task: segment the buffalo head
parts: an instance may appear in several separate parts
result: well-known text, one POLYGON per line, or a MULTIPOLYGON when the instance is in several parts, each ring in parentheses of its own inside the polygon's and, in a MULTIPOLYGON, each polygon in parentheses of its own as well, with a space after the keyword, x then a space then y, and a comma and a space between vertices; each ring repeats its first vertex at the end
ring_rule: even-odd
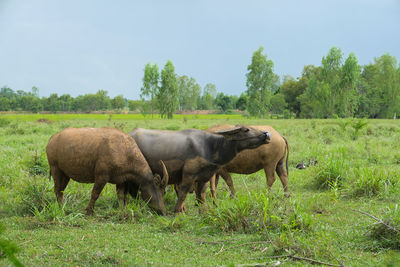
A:
POLYGON ((159 214, 166 215, 166 209, 164 204, 163 197, 165 193, 165 189, 168 184, 168 180, 169 178, 167 170, 165 164, 160 159, 160 164, 162 165, 163 173, 163 177, 156 173, 152 182, 146 185, 141 185, 141 195, 143 200, 149 202, 149 206, 159 214))
POLYGON ((227 140, 236 142, 238 151, 245 149, 250 149, 259 147, 261 145, 270 143, 270 133, 258 130, 248 126, 241 125, 237 125, 233 128, 215 132, 217 134, 224 136, 227 140))

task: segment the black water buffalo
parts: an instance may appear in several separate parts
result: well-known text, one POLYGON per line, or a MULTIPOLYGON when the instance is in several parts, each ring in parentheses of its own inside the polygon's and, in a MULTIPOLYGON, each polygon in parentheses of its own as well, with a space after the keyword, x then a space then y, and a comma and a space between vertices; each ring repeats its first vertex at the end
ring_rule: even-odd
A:
POLYGON ((242 125, 238 125, 233 128, 228 129, 214 133, 209 133, 205 131, 193 129, 182 130, 177 132, 161 130, 150 130, 138 128, 129 133, 135 140, 154 173, 163 173, 158 161, 162 160, 166 165, 169 176, 169 184, 177 184, 180 190, 176 190, 178 195, 178 200, 175 208, 175 212, 182 212, 185 210, 184 203, 185 198, 196 181, 196 198, 201 204, 205 199, 206 184, 217 170, 223 165, 231 161, 241 150, 256 148, 261 145, 268 143, 270 139, 270 133, 262 131, 242 125))

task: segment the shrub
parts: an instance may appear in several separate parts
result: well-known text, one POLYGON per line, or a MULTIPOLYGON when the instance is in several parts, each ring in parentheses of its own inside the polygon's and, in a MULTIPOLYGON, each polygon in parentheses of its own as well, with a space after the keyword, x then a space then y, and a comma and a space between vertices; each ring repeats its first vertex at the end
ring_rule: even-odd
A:
POLYGON ((352 185, 351 194, 354 196, 374 196, 382 194, 386 194, 390 192, 394 187, 397 183, 397 179, 395 174, 390 173, 389 171, 382 168, 372 168, 369 167, 365 168, 357 168, 354 174, 356 178, 355 182, 352 185))
POLYGON ((42 181, 38 181, 34 179, 30 179, 26 181, 23 185, 23 187, 20 191, 20 195, 21 197, 20 202, 20 206, 17 206, 17 213, 28 214, 35 214, 35 211, 40 211, 53 201, 55 201, 55 196, 53 192, 53 188, 51 184, 47 182, 42 181))
POLYGON ((238 194, 237 199, 230 199, 220 200, 217 207, 211 208, 205 215, 205 222, 224 231, 241 231, 247 233, 261 231, 286 231, 307 230, 311 228, 312 222, 311 216, 304 212, 302 208, 297 202, 277 197, 269 194, 252 192, 247 194, 238 194))
POLYGON ((322 162, 316 166, 314 171, 315 173, 313 177, 313 183, 316 188, 321 189, 327 189, 333 186, 341 188, 343 181, 347 175, 347 172, 349 168, 348 163, 342 158, 337 159, 330 157, 326 162, 322 162))
POLYGON ((28 169, 28 172, 32 175, 36 176, 37 175, 48 175, 49 171, 48 163, 47 161, 46 154, 44 153, 38 154, 38 153, 37 149, 34 154, 35 155, 30 156, 28 160, 27 160, 25 164, 28 169))

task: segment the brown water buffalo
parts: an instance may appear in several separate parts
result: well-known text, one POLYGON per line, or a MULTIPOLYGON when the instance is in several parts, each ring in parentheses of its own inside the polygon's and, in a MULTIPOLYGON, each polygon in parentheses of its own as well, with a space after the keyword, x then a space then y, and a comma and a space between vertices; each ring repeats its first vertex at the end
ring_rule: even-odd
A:
POLYGON ((161 169, 158 163, 160 160, 164 161, 168 171, 169 177, 169 184, 174 184, 179 186, 177 203, 175 207, 175 212, 182 212, 185 210, 184 203, 185 198, 196 181, 196 198, 201 203, 205 201, 206 184, 217 170, 223 165, 230 161, 241 151, 245 149, 256 148, 261 145, 268 143, 271 135, 267 132, 241 125, 213 133, 209 133, 205 131, 193 129, 178 131, 150 130, 138 128, 129 133, 135 140, 154 173, 160 173, 161 169))
MULTIPOLYGON (((267 181, 267 184, 270 189, 276 179, 275 172, 276 171, 282 183, 286 196, 290 196, 288 185, 288 164, 289 150, 287 140, 274 129, 270 126, 250 126, 261 131, 267 131, 271 133, 270 143, 251 150, 244 150, 237 154, 235 158, 217 171, 210 181, 210 189, 213 197, 216 201, 216 187, 218 183, 218 177, 222 176, 231 190, 231 195, 235 195, 235 189, 233 185, 232 179, 229 173, 250 174, 259 171, 260 169, 264 169, 267 181)), ((213 126, 206 130, 206 131, 211 133, 231 128, 233 125, 224 124, 213 126)))
POLYGON ((93 213, 94 204, 100 194, 106 183, 112 183, 117 185, 119 199, 124 201, 123 184, 128 181, 140 188, 142 198, 157 212, 161 214, 166 214, 163 198, 163 192, 168 182, 168 174, 164 165, 161 161, 157 163, 160 168, 160 173, 163 173, 163 179, 158 174, 154 176, 146 160, 134 140, 127 134, 119 130, 111 128, 68 128, 51 137, 46 148, 47 156, 50 167, 50 175, 53 176, 55 185, 54 189, 58 202, 61 204, 63 200, 63 193, 70 179, 83 183, 94 183, 90 201, 86 209, 88 215, 93 213))

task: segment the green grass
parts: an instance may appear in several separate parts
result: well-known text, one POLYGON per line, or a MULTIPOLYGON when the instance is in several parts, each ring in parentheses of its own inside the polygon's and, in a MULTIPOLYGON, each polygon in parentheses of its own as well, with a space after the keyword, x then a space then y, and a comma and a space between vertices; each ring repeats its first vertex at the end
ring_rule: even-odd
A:
MULTIPOLYGON (((395 231, 356 211, 363 211, 375 216, 394 228, 399 229, 400 179, 400 122, 395 120, 368 120, 368 124, 358 129, 356 134, 351 124, 340 120, 280 120, 243 118, 239 115, 176 115, 173 120, 152 119, 138 114, 52 114, 0 115, 0 225, 5 226, 0 238, 6 244, 13 244, 10 251, 26 266, 46 266, 153 265, 204 266, 273 263, 279 260, 284 265, 311 266, 311 262, 289 258, 288 254, 338 265, 337 259, 346 266, 395 266, 400 264, 398 236, 395 231), (209 195, 203 210, 195 206, 195 198, 190 194, 185 201, 188 211, 180 217, 172 214, 176 199, 173 189, 168 188, 165 201, 169 216, 156 216, 141 200, 131 200, 125 209, 119 208, 114 185, 107 185, 96 203, 94 216, 85 216, 84 211, 89 199, 92 185, 70 182, 65 191, 65 204, 59 208, 53 190, 53 181, 49 181, 45 147, 51 135, 67 127, 117 127, 127 132, 136 127, 176 130, 188 128, 204 129, 218 123, 258 125, 271 125, 288 139, 290 147, 289 170, 289 184, 292 196, 284 199, 282 187, 278 178, 270 192, 266 188, 266 180, 262 171, 249 175, 232 175, 238 194, 236 199, 230 199, 227 187, 221 180, 217 193, 219 199, 217 207, 213 205, 209 195), (301 171, 294 168, 301 160, 307 164, 315 160, 319 162, 301 171), (38 123, 39 119, 50 119, 53 123, 38 123)), ((0 250, 0 266, 12 265, 0 250)))

